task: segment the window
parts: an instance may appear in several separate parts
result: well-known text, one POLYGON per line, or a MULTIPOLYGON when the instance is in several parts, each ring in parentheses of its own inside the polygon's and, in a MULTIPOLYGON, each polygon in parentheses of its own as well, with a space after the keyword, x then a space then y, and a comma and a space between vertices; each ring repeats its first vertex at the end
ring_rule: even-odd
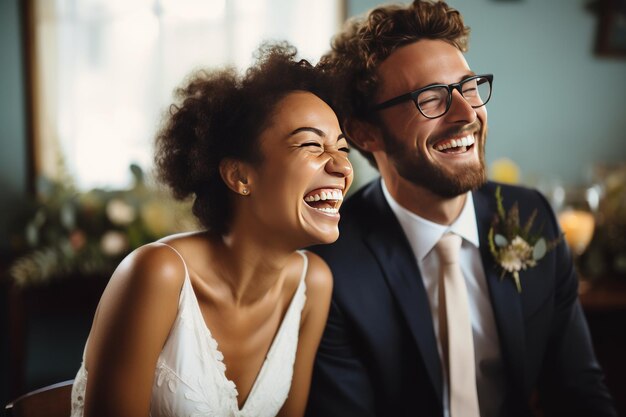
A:
POLYGON ((163 114, 172 100, 172 92, 190 72, 201 67, 221 67, 232 64, 241 70, 251 64, 253 52, 263 40, 287 40, 298 48, 300 56, 314 62, 328 49, 331 37, 338 29, 344 13, 340 0, 162 0, 29 0, 33 40, 31 51, 33 94, 33 134, 36 174, 55 179, 71 178, 79 189, 127 187, 131 180, 129 165, 134 162, 148 171, 151 166, 154 136, 163 114))

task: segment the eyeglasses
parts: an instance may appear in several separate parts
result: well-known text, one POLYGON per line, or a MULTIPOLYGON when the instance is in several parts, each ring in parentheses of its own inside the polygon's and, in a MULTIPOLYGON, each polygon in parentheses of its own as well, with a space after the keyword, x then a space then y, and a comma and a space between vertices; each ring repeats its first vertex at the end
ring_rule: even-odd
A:
POLYGON ((372 109, 376 111, 384 109, 401 103, 410 100, 414 102, 417 108, 424 117, 431 119, 440 117, 447 113, 451 105, 453 90, 457 90, 473 108, 478 108, 485 105, 490 99, 492 90, 493 74, 488 74, 484 75, 477 75, 467 78, 460 82, 447 85, 443 84, 436 84, 427 86, 391 99, 376 105, 372 109))

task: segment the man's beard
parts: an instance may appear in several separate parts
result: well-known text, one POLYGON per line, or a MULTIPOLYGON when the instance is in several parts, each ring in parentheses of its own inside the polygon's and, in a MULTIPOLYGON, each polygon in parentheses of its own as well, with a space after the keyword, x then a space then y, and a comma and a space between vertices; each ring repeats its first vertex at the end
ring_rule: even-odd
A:
MULTIPOLYGON (((424 157, 419 148, 411 149, 407 148, 406 142, 392 135, 384 125, 381 128, 388 158, 395 167, 400 176, 414 184, 423 187, 444 198, 452 198, 478 188, 487 181, 484 159, 484 147, 486 132, 482 129, 478 129, 480 137, 476 139, 474 146, 481 146, 477 149, 479 159, 478 164, 472 163, 467 165, 460 175, 446 172, 442 166, 436 165, 424 157)), ((476 131, 476 127, 481 123, 478 121, 462 129, 469 132, 476 131)), ((458 135, 456 133, 448 132, 445 137, 458 135)))

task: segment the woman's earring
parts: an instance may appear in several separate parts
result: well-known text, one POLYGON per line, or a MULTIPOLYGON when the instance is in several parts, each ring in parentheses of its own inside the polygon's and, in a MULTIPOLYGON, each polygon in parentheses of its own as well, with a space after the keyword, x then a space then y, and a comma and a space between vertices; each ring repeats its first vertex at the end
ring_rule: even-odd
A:
POLYGON ((246 188, 245 187, 242 191, 242 192, 243 195, 247 195, 249 192, 250 191, 246 188))

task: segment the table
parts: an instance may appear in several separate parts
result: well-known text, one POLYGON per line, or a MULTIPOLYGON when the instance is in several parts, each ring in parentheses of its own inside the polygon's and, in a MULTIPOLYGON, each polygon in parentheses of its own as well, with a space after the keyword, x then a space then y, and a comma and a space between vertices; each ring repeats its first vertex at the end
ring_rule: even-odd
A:
POLYGON ((101 276, 70 276, 43 285, 24 287, 24 288, 8 283, 6 292, 8 311, 8 336, 9 344, 8 348, 9 364, 9 397, 14 398, 26 392, 25 380, 27 343, 30 322, 39 315, 83 314, 92 317, 108 280, 109 279, 101 276))
POLYGON ((604 370, 606 377, 606 382, 616 402, 619 415, 626 416, 626 279, 608 278, 591 282, 582 279, 580 289, 580 298, 589 326, 597 358, 604 370))

